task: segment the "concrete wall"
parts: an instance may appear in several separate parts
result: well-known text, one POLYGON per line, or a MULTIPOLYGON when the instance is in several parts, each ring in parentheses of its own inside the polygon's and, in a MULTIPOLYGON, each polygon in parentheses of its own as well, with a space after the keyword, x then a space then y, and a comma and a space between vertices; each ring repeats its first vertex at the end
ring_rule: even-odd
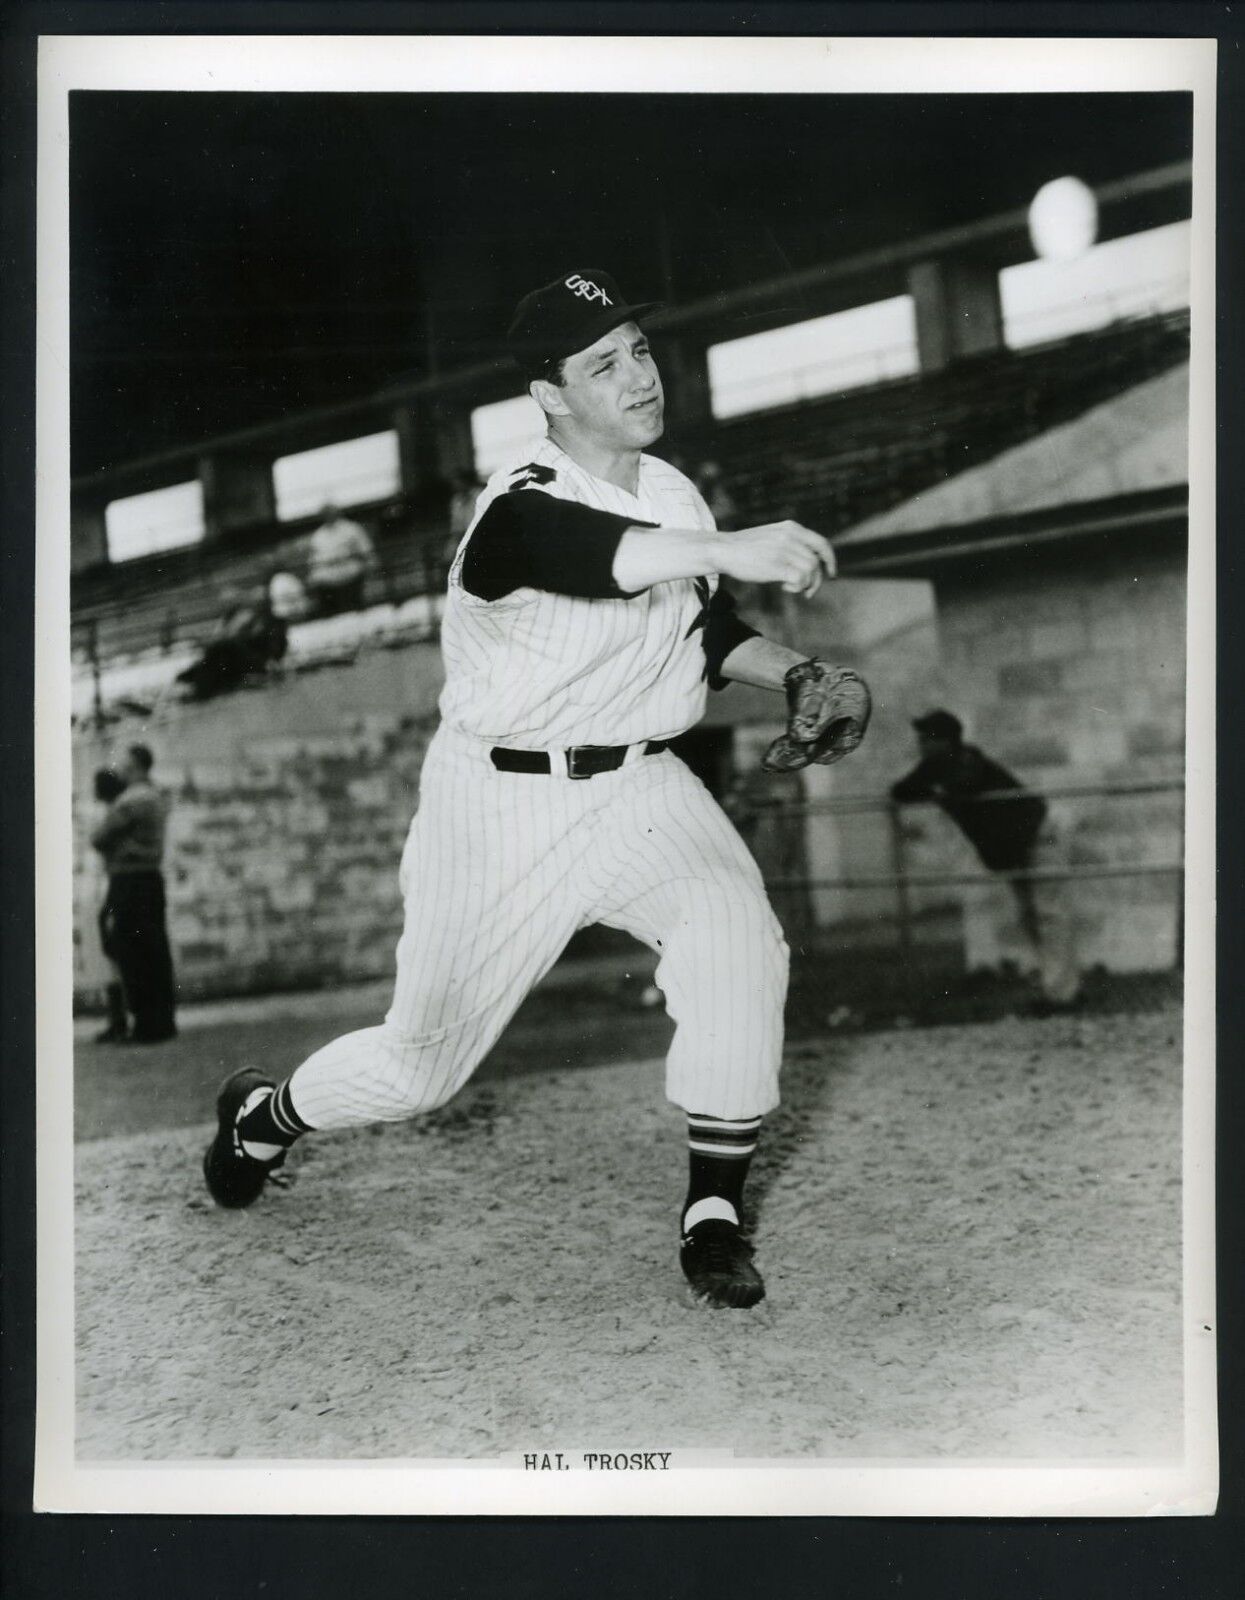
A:
MULTIPOLYGON (((949 688, 946 704, 964 719, 969 737, 1024 780, 1038 786, 1183 779, 1186 578, 1183 552, 1120 552, 1114 559, 1048 555, 1039 566, 1002 568, 988 585, 978 578, 937 584, 941 655, 949 688)), ((1178 880, 1171 875, 1086 881, 1068 888, 1079 926, 1083 960, 1116 970, 1159 969, 1176 960, 1179 934, 1178 880)), ((1155 795, 1054 801, 1052 810, 1069 866, 1175 860, 1182 854, 1182 796, 1175 790, 1155 795)), ((966 900, 967 960, 972 967, 1025 958, 1006 889, 972 893, 966 900)), ((923 812, 912 854, 917 867, 960 860, 971 871, 976 860, 945 819, 923 812)))

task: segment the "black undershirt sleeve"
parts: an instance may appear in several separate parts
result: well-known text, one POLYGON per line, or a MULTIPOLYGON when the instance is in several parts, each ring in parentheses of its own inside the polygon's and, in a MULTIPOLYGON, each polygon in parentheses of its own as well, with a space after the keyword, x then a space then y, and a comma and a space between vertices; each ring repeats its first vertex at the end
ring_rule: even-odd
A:
POLYGON ((521 489, 500 495, 489 505, 472 534, 463 557, 461 580, 468 593, 487 601, 499 600, 522 586, 582 598, 630 598, 613 580, 613 561, 621 537, 628 528, 656 525, 563 500, 535 489, 521 489))
POLYGON ((707 664, 706 675, 710 688, 720 690, 726 687, 728 680, 722 676, 721 669, 726 659, 738 645, 749 638, 758 636, 758 631, 742 619, 735 610, 735 597, 720 583, 705 608, 703 641, 707 664))
MULTIPOLYGON (((523 488, 499 496, 490 504, 473 532, 464 554, 460 580, 470 594, 493 602, 524 586, 581 598, 631 598, 613 579, 613 562, 621 536, 629 527, 657 527, 650 523, 562 500, 537 490, 523 488)), ((701 614, 709 687, 722 690, 728 681, 720 675, 723 663, 738 645, 758 632, 736 614, 734 596, 720 584, 701 614)))

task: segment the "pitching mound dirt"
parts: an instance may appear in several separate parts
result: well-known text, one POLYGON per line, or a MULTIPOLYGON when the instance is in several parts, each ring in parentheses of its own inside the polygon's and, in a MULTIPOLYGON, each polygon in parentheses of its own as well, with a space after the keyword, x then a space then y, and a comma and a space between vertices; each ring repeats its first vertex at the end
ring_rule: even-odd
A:
POLYGON ((675 1261, 684 1162, 681 1117, 663 1101, 661 1064, 651 1061, 492 1079, 424 1121, 306 1139, 290 1158, 290 1181, 241 1214, 214 1209, 198 1172, 208 1126, 94 1140, 77 1148, 77 1410, 80 1459, 491 1457, 511 1450, 729 1448, 746 1457, 1123 1457, 1177 1452, 1181 1420, 1179 1024, 1174 1014, 1020 1022, 863 1035, 794 1047, 784 1078, 786 1105, 769 1121, 751 1192, 767 1301, 750 1313, 709 1312, 690 1303, 675 1261))

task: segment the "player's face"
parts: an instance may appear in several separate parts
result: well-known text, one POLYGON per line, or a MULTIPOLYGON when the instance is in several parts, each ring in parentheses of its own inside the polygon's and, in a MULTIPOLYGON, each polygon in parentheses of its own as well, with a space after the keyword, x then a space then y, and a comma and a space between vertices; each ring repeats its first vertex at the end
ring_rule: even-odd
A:
POLYGON ((606 446, 625 449, 642 449, 659 438, 663 430, 664 392, 646 337, 633 321, 611 331, 587 349, 565 360, 560 397, 576 424, 606 446))

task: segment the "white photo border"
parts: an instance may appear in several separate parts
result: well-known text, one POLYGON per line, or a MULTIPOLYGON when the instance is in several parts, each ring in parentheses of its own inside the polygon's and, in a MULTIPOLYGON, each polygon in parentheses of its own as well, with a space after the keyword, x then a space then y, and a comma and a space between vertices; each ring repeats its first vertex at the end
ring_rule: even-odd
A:
POLYGON ((1210 1513, 1217 1495, 1214 1221, 1215 895, 1215 39, 603 37, 94 35, 40 38, 38 78, 35 743, 37 1034, 37 1382, 35 1507, 43 1511, 176 1514, 935 1516, 1088 1517, 1210 1513), (1190 92, 1193 97, 1187 766, 1183 1137, 1185 1444, 1183 1458, 1145 1463, 810 1461, 743 1462, 716 1453, 686 1453, 664 1474, 531 1474, 503 1462, 308 1461, 78 1465, 74 1455, 72 964, 66 909, 72 902, 70 811, 68 105, 72 90, 221 92, 584 93, 583 84, 607 85, 611 93, 759 94, 1190 92))

